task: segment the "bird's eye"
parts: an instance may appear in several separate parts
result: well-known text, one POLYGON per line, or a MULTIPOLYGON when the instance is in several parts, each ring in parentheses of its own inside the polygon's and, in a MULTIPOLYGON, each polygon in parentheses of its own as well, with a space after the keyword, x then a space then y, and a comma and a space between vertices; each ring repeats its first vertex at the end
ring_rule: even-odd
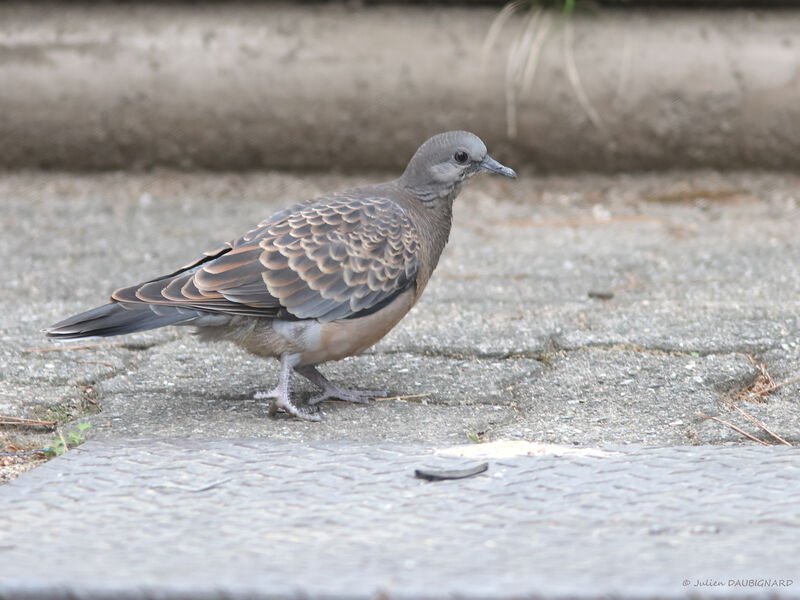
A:
POLYGON ((462 164, 468 161, 468 154, 464 151, 457 151, 454 155, 454 159, 457 163, 462 164))

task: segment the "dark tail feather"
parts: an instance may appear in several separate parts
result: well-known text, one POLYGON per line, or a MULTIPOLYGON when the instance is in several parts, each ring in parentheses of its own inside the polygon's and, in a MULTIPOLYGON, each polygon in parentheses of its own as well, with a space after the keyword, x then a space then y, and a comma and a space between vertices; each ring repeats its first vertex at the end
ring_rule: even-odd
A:
POLYGON ((61 339, 77 339, 96 336, 107 337, 148 330, 194 320, 201 316, 198 312, 177 307, 146 305, 125 308, 121 303, 112 302, 66 319, 46 329, 46 337, 61 339))

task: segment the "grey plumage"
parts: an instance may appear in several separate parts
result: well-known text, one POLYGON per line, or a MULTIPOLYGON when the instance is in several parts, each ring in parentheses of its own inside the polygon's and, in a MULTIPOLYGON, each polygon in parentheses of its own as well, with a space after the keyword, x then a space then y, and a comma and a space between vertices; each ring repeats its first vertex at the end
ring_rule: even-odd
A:
POLYGON ((292 369, 323 389, 309 404, 333 397, 358 403, 381 393, 339 389, 316 370, 315 364, 359 353, 379 340, 402 318, 422 294, 450 234, 453 202, 465 180, 484 170, 515 178, 516 174, 487 155, 484 143, 472 133, 456 131, 433 136, 418 149, 401 177, 393 181, 324 196, 278 212, 241 237, 166 276, 113 292, 110 303, 54 324, 47 332, 48 337, 63 339, 118 335, 170 325, 196 325, 203 340, 228 339, 261 356, 281 359, 280 384, 265 396, 273 399, 270 412, 281 409, 300 418, 317 419, 316 415, 291 403, 289 388, 292 369))

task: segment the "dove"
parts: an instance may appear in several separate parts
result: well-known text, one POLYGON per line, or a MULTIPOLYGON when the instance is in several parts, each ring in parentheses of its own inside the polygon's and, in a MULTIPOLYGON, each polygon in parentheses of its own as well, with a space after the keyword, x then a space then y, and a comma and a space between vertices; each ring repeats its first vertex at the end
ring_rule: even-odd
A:
POLYGON ((417 149, 402 175, 395 180, 324 195, 275 213, 253 229, 170 274, 140 284, 115 290, 106 304, 60 321, 45 331, 48 337, 64 340, 121 335, 171 325, 192 325, 203 341, 229 340, 256 356, 277 359, 281 367, 276 388, 255 396, 270 399, 269 415, 282 411, 300 419, 320 420, 316 405, 326 399, 362 403, 387 394, 383 391, 343 389, 329 380, 316 368, 322 363, 360 354, 385 336, 420 299, 450 235, 454 201, 466 180, 484 171, 516 179, 516 173, 489 156, 485 145, 474 133, 451 131, 432 136, 417 149), (291 399, 292 373, 305 377, 321 391, 301 407, 291 399))

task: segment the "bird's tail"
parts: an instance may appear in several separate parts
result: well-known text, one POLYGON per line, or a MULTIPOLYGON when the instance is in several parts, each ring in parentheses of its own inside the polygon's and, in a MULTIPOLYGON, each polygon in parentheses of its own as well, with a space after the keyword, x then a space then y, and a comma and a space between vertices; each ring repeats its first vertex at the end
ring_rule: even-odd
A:
POLYGON ((119 335, 158 328, 163 326, 188 323, 199 318, 203 314, 196 311, 179 307, 151 305, 125 305, 116 301, 67 318, 46 329, 46 337, 61 339, 78 339, 97 336, 104 337, 119 335))

